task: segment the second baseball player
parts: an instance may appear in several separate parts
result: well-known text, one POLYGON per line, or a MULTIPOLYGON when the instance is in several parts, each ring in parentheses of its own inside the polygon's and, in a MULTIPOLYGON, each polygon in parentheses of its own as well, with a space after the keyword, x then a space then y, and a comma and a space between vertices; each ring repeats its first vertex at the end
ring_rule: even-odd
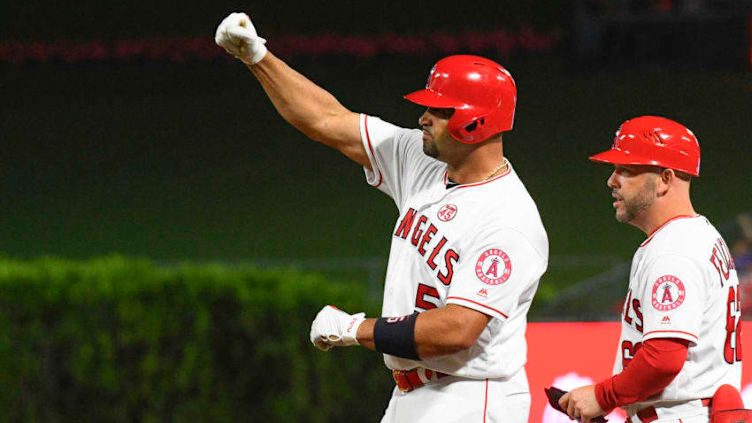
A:
POLYGON ((612 191, 617 220, 635 226, 648 236, 633 257, 628 290, 621 317, 622 332, 614 368, 614 376, 594 385, 578 388, 565 395, 558 403, 572 417, 587 422, 593 417, 605 414, 615 407, 625 408, 631 423, 665 422, 688 423, 708 423, 711 403, 717 390, 724 384, 738 396, 741 380, 741 312, 739 298, 739 283, 732 257, 724 240, 707 218, 696 213, 690 199, 690 183, 700 172, 700 146, 694 134, 678 122, 658 116, 641 116, 624 122, 616 133, 611 149, 590 157, 593 161, 613 164, 614 169, 606 184, 612 191))

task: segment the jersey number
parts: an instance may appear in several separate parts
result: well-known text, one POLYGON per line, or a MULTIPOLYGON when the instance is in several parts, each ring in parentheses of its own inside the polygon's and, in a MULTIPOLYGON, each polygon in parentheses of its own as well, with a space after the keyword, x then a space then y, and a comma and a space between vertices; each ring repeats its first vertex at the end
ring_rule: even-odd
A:
POLYGON ((732 364, 736 361, 741 363, 742 359, 741 324, 741 313, 738 287, 731 286, 729 290, 727 305, 726 337, 724 347, 724 358, 727 363, 732 364))
POLYGON ((426 301, 426 296, 428 297, 435 298, 438 302, 440 299, 439 291, 435 288, 421 283, 419 283, 417 291, 416 299, 415 303, 416 307, 423 309, 424 311, 439 307, 437 305, 429 301, 426 301))
POLYGON ((626 369, 629 363, 634 357, 638 350, 642 347, 642 343, 640 342, 634 344, 630 341, 623 341, 621 346, 622 358, 622 369, 626 369))

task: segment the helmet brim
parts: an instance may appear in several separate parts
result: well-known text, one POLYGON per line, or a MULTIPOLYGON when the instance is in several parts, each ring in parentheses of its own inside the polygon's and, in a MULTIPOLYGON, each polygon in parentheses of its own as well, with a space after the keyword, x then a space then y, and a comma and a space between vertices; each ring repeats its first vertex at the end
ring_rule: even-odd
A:
POLYGON ((690 175, 695 177, 699 177, 699 172, 685 168, 669 166, 662 162, 619 150, 612 149, 594 155, 589 157, 590 160, 595 162, 619 165, 641 165, 654 166, 673 169, 690 175))
POLYGON ((611 149, 594 155, 589 157, 590 160, 595 162, 604 163, 624 165, 638 165, 661 166, 657 161, 618 150, 611 149))
POLYGON ((419 105, 436 108, 454 108, 463 107, 464 103, 456 99, 436 92, 428 89, 424 89, 410 93, 404 96, 405 99, 419 105))

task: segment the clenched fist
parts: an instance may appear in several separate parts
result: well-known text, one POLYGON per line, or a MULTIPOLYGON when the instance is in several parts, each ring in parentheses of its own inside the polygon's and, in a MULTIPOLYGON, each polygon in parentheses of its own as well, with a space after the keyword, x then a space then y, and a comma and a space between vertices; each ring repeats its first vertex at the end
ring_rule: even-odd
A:
POLYGON ((311 342, 318 348, 324 351, 330 350, 333 346, 345 346, 360 345, 356 338, 358 328, 365 319, 365 313, 360 313, 353 315, 348 314, 328 304, 318 313, 311 326, 310 337, 311 342))
POLYGON ((253 65, 259 62, 267 54, 267 49, 265 46, 266 40, 258 36, 257 32, 250 19, 245 13, 230 13, 219 25, 215 34, 215 40, 216 44, 222 47, 229 53, 249 65, 253 65))

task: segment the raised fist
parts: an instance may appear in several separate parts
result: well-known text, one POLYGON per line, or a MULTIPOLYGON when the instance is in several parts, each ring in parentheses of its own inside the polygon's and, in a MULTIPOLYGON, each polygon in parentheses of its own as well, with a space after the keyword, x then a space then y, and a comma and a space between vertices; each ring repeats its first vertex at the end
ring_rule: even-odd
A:
POLYGON ((245 63, 251 65, 258 63, 267 54, 267 48, 265 47, 266 39, 259 37, 249 17, 244 13, 230 13, 219 25, 215 34, 215 40, 216 44, 222 47, 228 52, 245 63))

